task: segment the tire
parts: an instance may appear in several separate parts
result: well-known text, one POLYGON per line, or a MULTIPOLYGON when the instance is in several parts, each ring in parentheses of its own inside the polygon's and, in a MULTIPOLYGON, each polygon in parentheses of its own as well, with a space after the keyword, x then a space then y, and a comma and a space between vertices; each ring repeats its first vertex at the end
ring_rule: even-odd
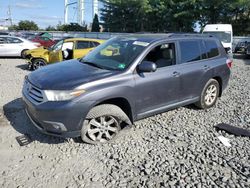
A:
POLYGON ((22 50, 21 54, 21 58, 24 59, 25 59, 26 56, 25 53, 28 49, 23 49, 25 50, 22 50))
POLYGON ((32 70, 35 70, 40 68, 44 66, 46 66, 47 63, 46 62, 44 59, 38 58, 40 59, 34 59, 32 62, 32 70))
POLYGON ((196 106, 202 109, 207 109, 215 105, 216 102, 218 98, 220 90, 220 87, 218 81, 214 79, 210 79, 206 84, 203 89, 201 94, 200 99, 197 103, 195 103, 196 106))
POLYGON ((102 104, 91 109, 84 120, 81 132, 81 137, 84 142, 91 144, 101 144, 106 143, 114 139, 122 128, 122 123, 125 123, 130 125, 131 123, 128 117, 118 106, 110 104, 102 104))

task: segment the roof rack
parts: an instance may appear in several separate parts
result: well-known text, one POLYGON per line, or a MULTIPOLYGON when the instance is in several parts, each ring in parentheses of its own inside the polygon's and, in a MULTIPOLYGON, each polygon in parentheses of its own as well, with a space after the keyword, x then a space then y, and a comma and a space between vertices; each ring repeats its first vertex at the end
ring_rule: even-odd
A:
POLYGON ((168 36, 171 37, 199 37, 203 36, 210 37, 214 37, 211 35, 202 34, 192 33, 172 33, 168 36))

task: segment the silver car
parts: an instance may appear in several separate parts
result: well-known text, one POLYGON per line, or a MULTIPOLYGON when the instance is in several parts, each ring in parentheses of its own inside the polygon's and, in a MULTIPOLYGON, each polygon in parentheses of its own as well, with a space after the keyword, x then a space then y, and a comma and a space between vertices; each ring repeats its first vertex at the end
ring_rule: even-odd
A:
POLYGON ((7 56, 24 57, 25 55, 25 51, 27 50, 34 49, 40 46, 40 44, 39 43, 35 43, 31 41, 27 40, 23 38, 11 36, 8 36, 0 35, 0 57, 3 56, 7 56))

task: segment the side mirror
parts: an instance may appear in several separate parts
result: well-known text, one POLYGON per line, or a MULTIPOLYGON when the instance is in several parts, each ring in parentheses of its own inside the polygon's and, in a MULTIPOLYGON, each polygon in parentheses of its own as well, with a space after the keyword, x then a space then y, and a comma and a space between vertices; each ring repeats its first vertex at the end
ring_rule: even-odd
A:
POLYGON ((142 61, 144 62, 140 62, 142 63, 138 65, 138 70, 137 68, 138 72, 155 72, 157 68, 156 64, 154 62, 148 61, 142 61))

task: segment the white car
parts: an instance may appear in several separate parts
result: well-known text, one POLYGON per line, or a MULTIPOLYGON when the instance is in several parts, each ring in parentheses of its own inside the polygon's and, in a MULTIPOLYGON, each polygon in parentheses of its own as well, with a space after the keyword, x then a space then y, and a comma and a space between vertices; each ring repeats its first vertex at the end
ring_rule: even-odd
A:
POLYGON ((37 48, 41 45, 38 43, 36 43, 19 37, 9 36, 0 35, 0 57, 3 56, 8 56, 23 57, 23 59, 25 55, 25 51, 28 50, 37 48))

